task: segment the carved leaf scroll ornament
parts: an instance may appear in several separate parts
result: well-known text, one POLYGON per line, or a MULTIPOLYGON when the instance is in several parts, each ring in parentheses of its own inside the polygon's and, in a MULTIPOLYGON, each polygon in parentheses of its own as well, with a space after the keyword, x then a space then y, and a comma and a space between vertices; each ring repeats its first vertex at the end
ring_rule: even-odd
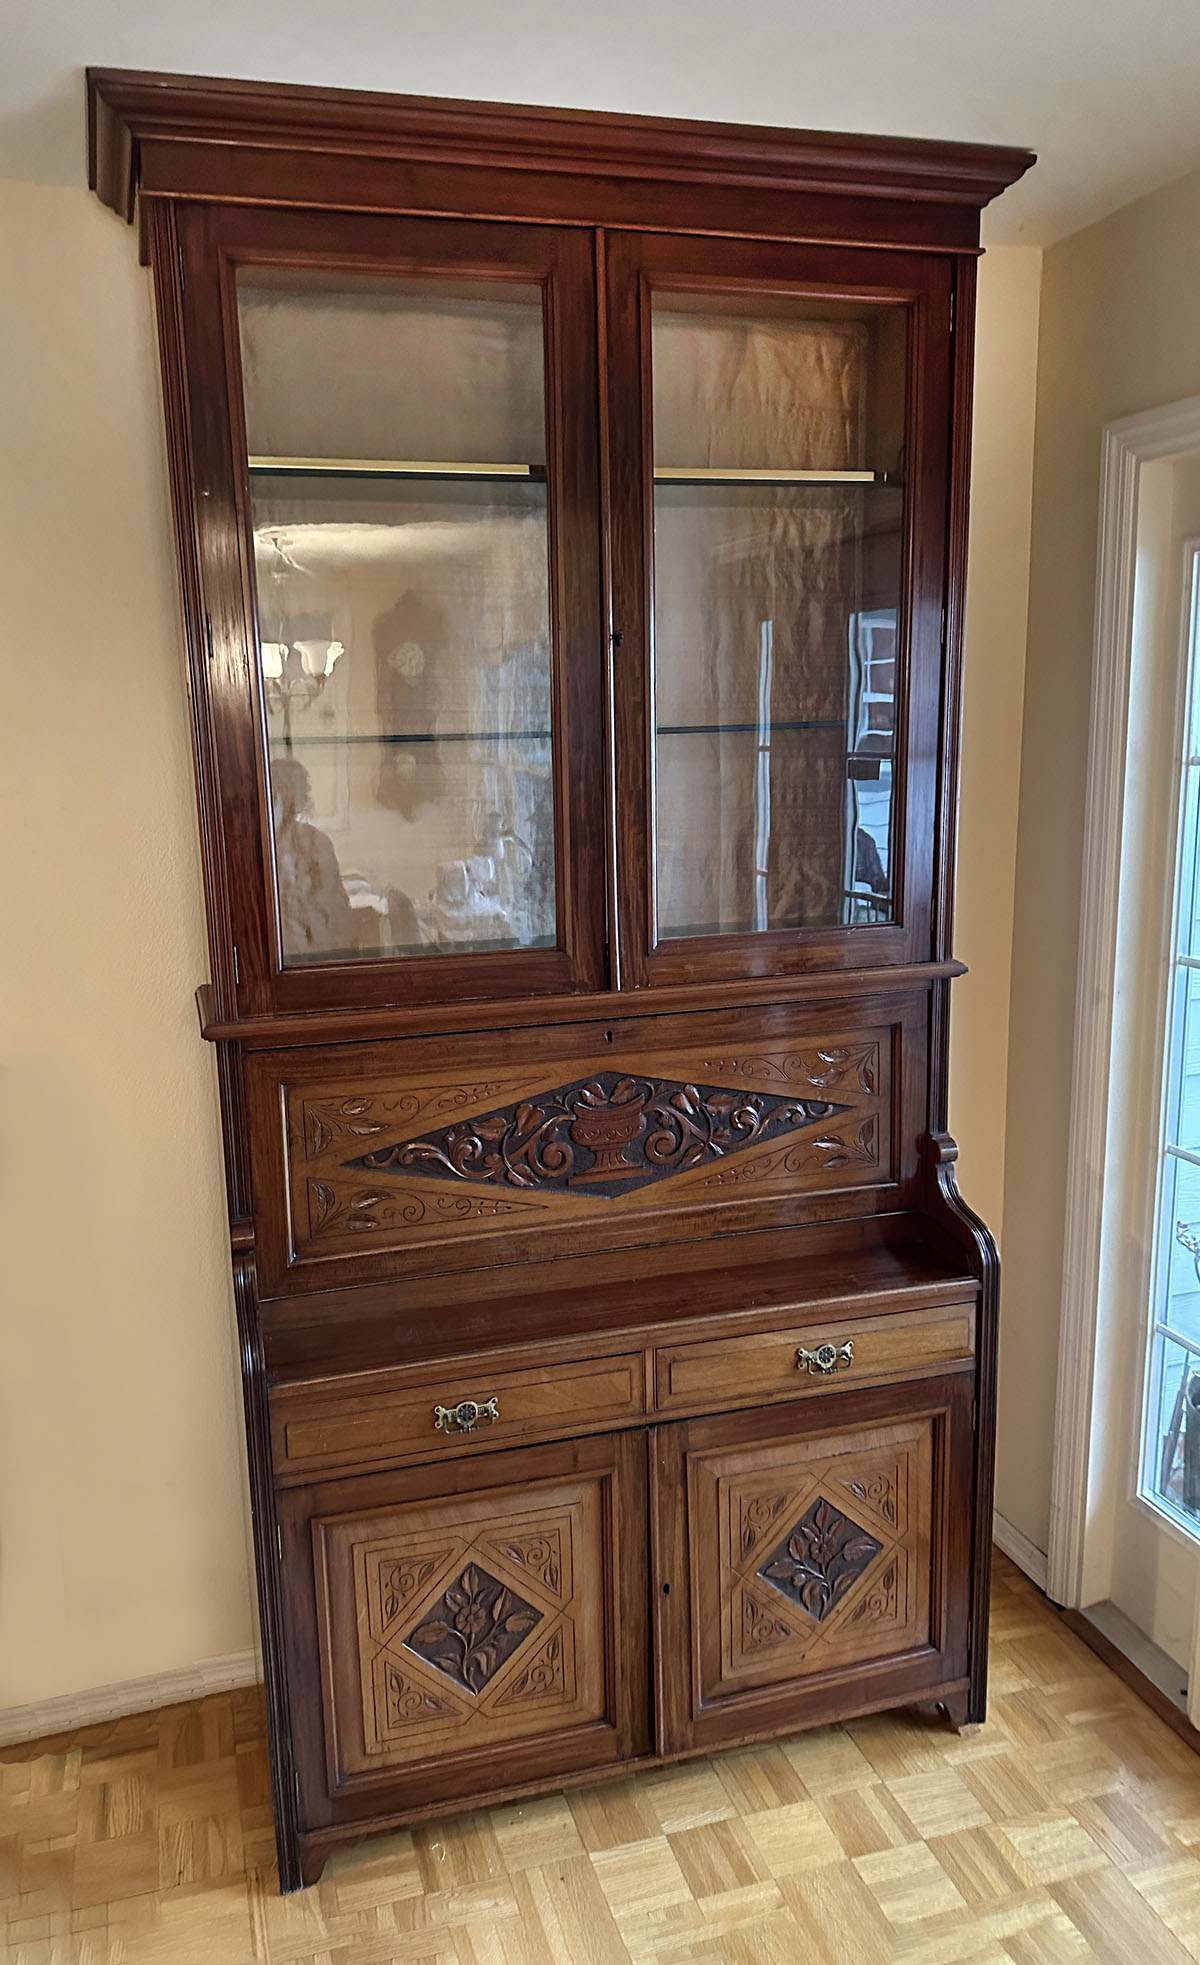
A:
POLYGON ((560 1628, 552 1633, 527 1666, 516 1674, 497 1699, 497 1707, 503 1707, 562 1694, 565 1690, 563 1633, 560 1628))
POLYGON ((896 1486, 896 1471, 881 1472, 862 1481, 849 1479, 844 1484, 848 1492, 876 1507, 890 1525, 895 1526, 897 1521, 896 1486))
POLYGON ((849 1087, 867 1095, 874 1095, 878 1084, 879 1046, 872 1043, 864 1046, 821 1046, 810 1052, 763 1055, 707 1060, 708 1069, 724 1074, 729 1073, 773 1080, 792 1085, 803 1084, 821 1092, 849 1087))
POLYGON ((424 1135, 379 1148, 345 1164, 347 1169, 372 1175, 397 1173, 516 1188, 582 1189, 609 1198, 652 1181, 736 1154, 755 1144, 834 1118, 848 1108, 829 1102, 724 1087, 601 1073, 424 1135))
POLYGON ((453 1715, 455 1708, 422 1687, 411 1685, 396 1667, 388 1665, 385 1672, 386 1716, 389 1730, 393 1730, 407 1722, 453 1715))

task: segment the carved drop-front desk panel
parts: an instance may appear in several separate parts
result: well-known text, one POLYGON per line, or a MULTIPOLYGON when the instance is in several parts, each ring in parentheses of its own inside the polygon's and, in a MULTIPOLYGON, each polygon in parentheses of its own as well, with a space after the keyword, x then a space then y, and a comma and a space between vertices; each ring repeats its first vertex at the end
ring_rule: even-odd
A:
POLYGON ((897 1183, 914 1172, 915 1123, 897 1113, 897 1089, 923 1079, 924 1005, 892 1001, 851 1030, 823 1015, 697 1017, 462 1037, 449 1067, 444 1046, 425 1041, 277 1059, 269 1053, 251 1062, 251 1104, 259 1185, 277 1230, 260 1244, 260 1270, 266 1290, 322 1287, 379 1273, 402 1250, 407 1274, 515 1260, 530 1254, 621 1247, 631 1236, 663 1243, 694 1236, 716 1218, 728 1232, 845 1210, 844 1190, 859 1190, 852 1213, 894 1207, 897 1183))

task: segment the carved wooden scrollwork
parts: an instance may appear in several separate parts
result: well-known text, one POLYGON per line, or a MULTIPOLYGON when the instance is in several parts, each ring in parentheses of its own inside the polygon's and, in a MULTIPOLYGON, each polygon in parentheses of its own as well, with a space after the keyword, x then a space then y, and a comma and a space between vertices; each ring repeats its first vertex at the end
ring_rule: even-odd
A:
POLYGON ((887 1522, 894 1526, 897 1520, 896 1475, 894 1471, 879 1473, 862 1481, 854 1480, 845 1481, 844 1485, 849 1493, 875 1507, 887 1522))
POLYGON ((422 1195, 403 1188, 385 1191, 373 1187, 339 1193, 329 1183, 314 1180, 308 1182, 310 1231, 314 1236, 332 1232, 363 1233, 406 1226, 499 1217, 526 1211, 526 1203, 498 1196, 482 1196, 463 1193, 422 1195))
POLYGON ((503 1087, 503 1080, 488 1080, 458 1085, 429 1092, 372 1092, 340 1098, 305 1100, 302 1110, 305 1146, 309 1159, 320 1158, 336 1145, 377 1139, 418 1120, 424 1114, 434 1115, 456 1110, 464 1110, 496 1095, 503 1087))
POLYGON ((650 1182, 743 1152, 750 1146, 836 1117, 848 1108, 831 1102, 670 1080, 602 1073, 425 1134, 373 1150, 345 1164, 347 1169, 375 1175, 397 1172, 458 1182, 557 1191, 578 1189, 611 1198, 650 1182))
POLYGON ((787 1505, 789 1496, 786 1491, 773 1494, 757 1494, 743 1499, 741 1511, 741 1546, 743 1555, 748 1554, 774 1524, 787 1505))
POLYGON ((388 1664, 384 1676, 387 1727, 393 1729, 406 1723, 451 1715, 456 1709, 424 1688, 411 1684, 396 1666, 388 1664))
POLYGON ((742 1601, 742 1647, 744 1651, 752 1651, 794 1639, 795 1635, 790 1626, 780 1620, 776 1614, 753 1596, 749 1590, 744 1590, 742 1601))
POLYGON ((825 1129, 818 1135, 804 1135, 772 1153, 757 1155, 747 1163, 720 1167, 710 1175, 706 1184, 717 1187, 738 1187, 785 1175, 796 1175, 820 1170, 832 1171, 847 1167, 873 1168, 878 1165, 878 1122, 875 1113, 863 1120, 836 1130, 825 1129))
POLYGON ((379 1572, 379 1605, 383 1628, 399 1615, 405 1604, 421 1590, 435 1573, 448 1552, 441 1551, 427 1556, 401 1559, 382 1565, 379 1572))
POLYGON ((706 1060, 706 1068, 718 1073, 743 1076, 794 1085, 805 1085, 824 1092, 847 1088, 869 1095, 876 1093, 879 1077, 879 1047, 875 1042, 866 1045, 817 1047, 810 1051, 706 1060))
POLYGON ((495 1547, 510 1561, 528 1570, 540 1580, 544 1586, 556 1595, 562 1593, 563 1569, 560 1532, 555 1528, 544 1532, 516 1535, 496 1540, 495 1547))
POLYGON ((880 1579, 867 1586, 866 1592, 848 1616, 847 1623, 855 1624, 888 1620, 896 1616, 898 1601, 898 1565, 894 1559, 888 1566, 880 1579))
POLYGON ((501 1708, 563 1693, 565 1686, 564 1668, 565 1648, 562 1627, 552 1632, 527 1665, 516 1673, 497 1700, 497 1707, 501 1708))

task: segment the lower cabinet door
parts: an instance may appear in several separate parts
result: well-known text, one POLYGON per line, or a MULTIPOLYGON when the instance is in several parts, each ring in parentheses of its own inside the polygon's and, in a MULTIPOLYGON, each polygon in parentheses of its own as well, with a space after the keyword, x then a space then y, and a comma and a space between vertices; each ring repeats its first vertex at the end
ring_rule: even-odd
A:
POLYGON ((662 1427, 655 1442, 661 1739, 664 1751, 680 1751, 793 1728, 943 1690, 967 1673, 971 1563, 973 1374, 963 1373, 791 1405, 662 1427))
POLYGON ((649 1748, 646 1535, 646 1434, 637 1432, 471 1457, 416 1470, 297 1489, 282 1497, 289 1631, 289 1674, 303 1826, 402 1813, 624 1758, 649 1748))

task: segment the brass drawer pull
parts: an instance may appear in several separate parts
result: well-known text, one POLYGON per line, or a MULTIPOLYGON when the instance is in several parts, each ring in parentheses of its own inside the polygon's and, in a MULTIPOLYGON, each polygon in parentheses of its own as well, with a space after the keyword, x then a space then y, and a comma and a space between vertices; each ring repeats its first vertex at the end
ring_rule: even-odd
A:
POLYGON ((455 1408, 447 1408, 439 1404, 434 1407, 435 1428, 448 1433, 455 1431, 467 1433, 473 1432, 480 1421, 485 1419, 494 1424, 500 1418, 498 1398, 494 1396, 486 1401, 480 1402, 468 1400, 461 1401, 455 1408))
POLYGON ((853 1362, 853 1340, 849 1339, 843 1345, 836 1347, 828 1343, 822 1344, 814 1350, 797 1347, 797 1368, 802 1371, 807 1370, 810 1375, 831 1375, 838 1371, 849 1369, 853 1362))

